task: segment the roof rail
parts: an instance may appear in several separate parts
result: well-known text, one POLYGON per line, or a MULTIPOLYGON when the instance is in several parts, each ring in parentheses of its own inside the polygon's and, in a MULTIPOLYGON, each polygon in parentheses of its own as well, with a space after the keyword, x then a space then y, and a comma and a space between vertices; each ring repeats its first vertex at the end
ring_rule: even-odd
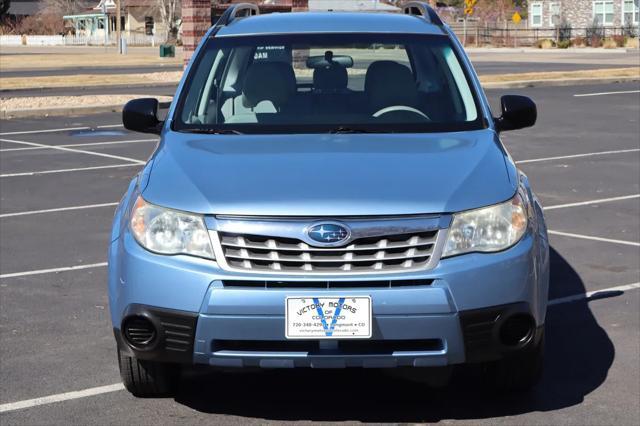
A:
POLYGON ((426 20, 431 23, 437 26, 443 26, 444 24, 440 17, 438 15, 436 11, 426 2, 415 1, 411 1, 406 3, 402 6, 404 13, 408 15, 418 16, 422 16, 426 20))
POLYGON ((256 4, 250 3, 239 3, 237 4, 232 4, 223 14, 220 18, 215 25, 215 27, 223 27, 228 25, 236 19, 248 17, 258 15, 260 14, 259 8, 256 4))

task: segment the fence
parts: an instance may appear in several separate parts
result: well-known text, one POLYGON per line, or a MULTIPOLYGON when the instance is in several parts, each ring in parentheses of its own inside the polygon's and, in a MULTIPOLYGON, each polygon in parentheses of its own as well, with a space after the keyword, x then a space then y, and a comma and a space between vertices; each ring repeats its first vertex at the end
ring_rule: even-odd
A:
POLYGON ((465 41, 467 46, 525 47, 534 46, 540 40, 549 39, 555 42, 582 39, 583 44, 598 45, 597 40, 601 42, 604 38, 617 37, 638 37, 638 27, 612 27, 578 28, 537 28, 517 27, 511 24, 504 25, 501 27, 468 23, 466 30, 466 40, 464 26, 457 23, 451 26, 461 41, 465 41))
MULTIPOLYGON (((17 46, 21 45, 38 46, 75 46, 92 45, 101 46, 105 44, 104 36, 62 35, 0 35, 0 46, 17 46)), ((130 34, 123 33, 123 37, 129 46, 149 46, 163 44, 165 41, 164 37, 158 36, 150 36, 143 34, 134 33, 130 34)), ((111 34, 108 41, 109 45, 116 45, 116 38, 115 34, 111 34)))

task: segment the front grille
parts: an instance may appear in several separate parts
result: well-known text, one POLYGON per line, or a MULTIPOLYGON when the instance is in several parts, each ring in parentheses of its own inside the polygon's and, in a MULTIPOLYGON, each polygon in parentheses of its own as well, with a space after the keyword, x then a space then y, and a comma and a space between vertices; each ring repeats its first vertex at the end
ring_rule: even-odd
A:
POLYGON ((256 272, 315 273, 325 274, 338 273, 381 272, 403 271, 423 268, 428 265, 434 250, 438 231, 430 231, 372 237, 357 238, 344 247, 314 247, 300 240, 291 238, 249 235, 219 232, 218 237, 226 263, 233 269, 248 270, 256 272))
POLYGON ((226 280, 222 281, 223 287, 234 288, 242 288, 259 289, 263 288, 272 289, 294 288, 301 289, 324 289, 347 288, 388 288, 403 287, 428 286, 432 284, 433 280, 429 279, 416 279, 414 280, 386 280, 364 281, 294 281, 232 280, 226 280))

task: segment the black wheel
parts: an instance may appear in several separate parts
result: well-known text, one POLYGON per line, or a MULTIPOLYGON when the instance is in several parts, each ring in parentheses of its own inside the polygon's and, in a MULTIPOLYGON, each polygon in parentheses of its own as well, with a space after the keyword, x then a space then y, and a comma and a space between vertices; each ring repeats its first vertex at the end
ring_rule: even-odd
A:
POLYGON ((121 378, 126 389, 136 397, 151 397, 170 396, 175 389, 179 375, 179 366, 172 364, 155 362, 151 361, 141 360, 127 355, 118 350, 118 360, 121 378))
POLYGON ((484 369, 484 379, 486 384, 494 390, 501 393, 508 392, 526 392, 531 390, 539 381, 542 375, 544 359, 544 345, 545 341, 544 331, 538 343, 530 348, 527 348, 500 361, 487 364, 484 369))

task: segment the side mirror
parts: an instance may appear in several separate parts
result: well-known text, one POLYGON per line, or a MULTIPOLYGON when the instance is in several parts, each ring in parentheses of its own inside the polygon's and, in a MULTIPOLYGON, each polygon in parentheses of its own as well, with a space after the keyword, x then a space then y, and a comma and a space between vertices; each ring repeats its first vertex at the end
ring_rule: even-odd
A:
POLYGON ((502 116, 496 120, 497 132, 520 129, 533 126, 536 122, 537 118, 537 108, 534 102, 528 97, 516 95, 506 95, 501 98, 501 102, 502 116))
POLYGON ((136 132, 158 134, 158 136, 161 132, 163 122, 157 119, 157 115, 159 103, 157 99, 153 98, 142 98, 129 101, 123 108, 122 117, 123 124, 125 128, 136 132))

